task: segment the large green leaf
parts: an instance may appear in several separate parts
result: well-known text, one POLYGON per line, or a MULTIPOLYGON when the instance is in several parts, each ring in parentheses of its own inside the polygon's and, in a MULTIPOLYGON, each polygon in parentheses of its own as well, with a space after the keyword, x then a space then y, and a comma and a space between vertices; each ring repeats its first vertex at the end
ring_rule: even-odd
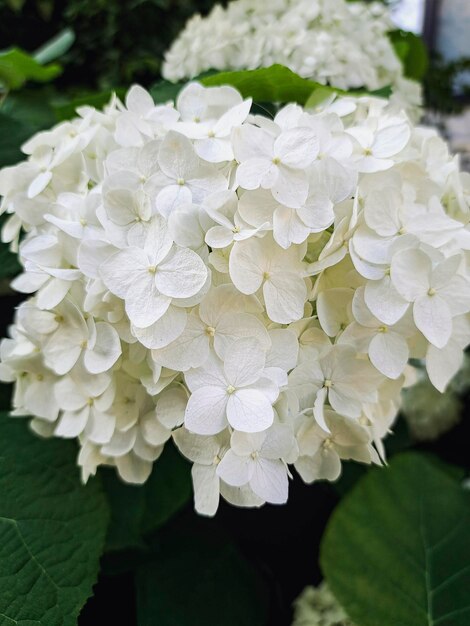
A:
POLYGON ((168 529, 160 535, 160 548, 155 555, 155 560, 140 567, 136 574, 138 626, 206 626, 210 624, 224 626, 264 626, 266 622, 266 590, 254 570, 240 554, 233 543, 218 534, 212 524, 202 522, 191 517, 184 523, 168 529))
POLYGON ((76 464, 76 447, 73 443, 56 440, 42 440, 28 432, 26 421, 11 418, 1 413, 0 418, 0 626, 74 626, 81 608, 91 594, 96 578, 108 520, 106 499, 96 478, 86 486, 81 485, 76 464))
POLYGON ((28 80, 39 82, 46 82, 51 80, 58 76, 62 71, 61 66, 57 64, 41 65, 36 59, 25 52, 17 48, 12 48, 0 52, 0 83, 2 83, 9 89, 18 89, 28 80))
POLYGON ((422 81, 427 73, 429 61, 427 48, 422 38, 413 33, 400 30, 396 30, 389 33, 389 37, 395 49, 395 52, 402 62, 404 69, 404 73, 406 77, 417 81, 422 81))
POLYGON ((440 465, 416 453, 405 453, 394 458, 388 468, 370 471, 337 507, 326 530, 321 549, 321 563, 324 574, 335 595, 354 622, 363 626, 468 626, 470 618, 470 493, 464 491, 453 472, 444 471, 440 465))
POLYGON ((295 102, 304 105, 315 90, 321 89, 323 97, 326 92, 333 93, 346 93, 342 90, 326 86, 311 80, 303 78, 284 66, 276 64, 267 68, 239 71, 230 71, 214 74, 200 79, 201 83, 207 86, 231 85, 240 91, 243 97, 251 97, 258 102, 295 102))
POLYGON ((172 83, 166 80, 162 80, 152 86, 149 91, 153 98, 156 103, 164 103, 168 101, 176 100, 176 98, 179 92, 184 85, 180 83, 172 83))
POLYGON ((189 499, 191 495, 190 465, 176 450, 170 441, 161 456, 155 463, 152 473, 146 483, 141 486, 134 486, 123 483, 116 475, 114 470, 104 470, 103 475, 104 483, 111 509, 111 520, 106 545, 107 551, 113 551, 145 546, 143 537, 165 524, 189 499))

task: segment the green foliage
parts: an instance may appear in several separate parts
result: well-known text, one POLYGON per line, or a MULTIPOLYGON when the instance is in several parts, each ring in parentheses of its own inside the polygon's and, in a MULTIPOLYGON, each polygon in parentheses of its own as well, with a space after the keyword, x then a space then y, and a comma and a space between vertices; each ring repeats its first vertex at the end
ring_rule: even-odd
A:
POLYGON ((112 551, 145 546, 144 536, 162 526, 182 507, 187 503, 191 495, 190 464, 181 457, 170 442, 166 445, 163 453, 155 464, 151 475, 143 486, 133 486, 124 484, 116 475, 115 470, 103 471, 103 479, 111 510, 111 520, 106 545, 107 550, 112 551))
POLYGON ((413 33, 400 30, 390 31, 389 36, 397 55, 402 62, 404 69, 404 73, 407 78, 421 82, 424 78, 428 70, 429 63, 428 52, 425 44, 422 38, 413 33))
POLYGON ((470 494, 462 489, 453 471, 443 471, 441 465, 415 453, 405 453, 394 458, 387 469, 380 469, 369 472, 341 502, 331 518, 322 543, 321 563, 324 574, 334 594, 354 622, 364 626, 467 626, 470 618, 470 539, 468 532, 470 521, 470 494))
POLYGON ((150 88, 150 92, 153 98, 156 103, 164 103, 170 100, 175 100, 180 90, 184 85, 184 83, 172 83, 168 81, 162 80, 155 84, 150 88))
POLYGON ((191 518, 189 523, 174 526, 160 537, 159 548, 153 561, 140 567, 136 575, 138 626, 206 626, 210 624, 228 626, 264 626, 266 622, 267 601, 266 592, 254 570, 239 553, 233 543, 207 526, 191 518))
POLYGON ((0 414, 0 625, 21 624, 25 626, 73 626, 82 606, 90 595, 98 572, 99 560, 103 547, 108 519, 106 500, 98 479, 94 479, 86 486, 81 485, 75 460, 76 448, 72 443, 56 440, 44 441, 28 432, 26 422, 0 414))
POLYGON ((243 97, 250 97, 259 102, 295 102, 304 105, 316 90, 321 90, 322 98, 328 92, 332 94, 345 92, 332 87, 327 87, 311 80, 302 78, 283 65, 276 64, 266 68, 251 70, 222 72, 205 77, 200 80, 203 85, 208 86, 231 85, 240 91, 243 97))
POLYGON ((80 85, 87 90, 94 89, 105 91, 135 82, 150 84, 159 78, 163 54, 184 26, 185 22, 196 12, 207 13, 217 0, 116 0, 20 0, 10 0, 0 4, 0 40, 3 46, 17 45, 27 50, 34 50, 45 40, 66 28, 72 28, 76 34, 75 44, 61 61, 66 66, 66 71, 60 81, 61 85, 74 86, 80 85))
POLYGON ((431 62, 431 68, 426 77, 424 85, 425 98, 428 106, 431 110, 441 112, 445 114, 454 114, 462 111, 470 96, 470 85, 462 86, 460 97, 456 97, 456 82, 463 72, 470 72, 470 58, 463 58, 448 62, 444 60, 442 56, 438 55, 433 55, 431 62))
POLYGON ((33 57, 18 48, 11 48, 11 49, 0 52, 0 82, 8 89, 17 89, 23 86, 26 81, 47 82, 52 80, 58 76, 62 71, 60 65, 56 64, 42 65, 33 57))

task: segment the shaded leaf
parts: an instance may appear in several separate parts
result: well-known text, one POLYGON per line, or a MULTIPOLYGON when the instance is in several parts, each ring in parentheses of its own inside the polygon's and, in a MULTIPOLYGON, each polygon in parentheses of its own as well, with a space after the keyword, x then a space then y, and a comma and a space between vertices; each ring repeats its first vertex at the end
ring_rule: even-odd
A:
POLYGON ((427 48, 422 38, 413 33, 400 30, 396 30, 389 33, 389 37, 395 49, 395 52, 402 62, 404 69, 404 73, 407 78, 415 80, 419 82, 423 80, 427 72, 429 64, 429 58, 427 48))
POLYGON ((364 626, 466 626, 470 623, 470 541, 468 533, 470 521, 470 494, 464 491, 453 473, 444 472, 438 464, 416 453, 406 453, 393 458, 388 468, 379 469, 368 473, 337 507, 328 525, 321 547, 321 566, 332 591, 353 621, 364 626))
POLYGON ((216 532, 214 527, 191 517, 187 522, 167 529, 159 536, 159 548, 154 561, 139 567, 136 575, 138 626, 206 626, 211 623, 226 626, 262 626, 266 625, 267 597, 266 591, 256 572, 241 555, 234 544, 216 532))
POLYGON ((162 526, 179 510, 187 503, 191 495, 191 488, 190 465, 177 451, 170 441, 154 465, 152 473, 144 485, 135 486, 123 483, 116 474, 114 470, 103 470, 103 479, 111 510, 111 520, 106 545, 107 551, 113 551, 145 546, 143 537, 162 526))
POLYGON ((51 80, 60 74, 62 70, 58 64, 41 65, 38 61, 28 54, 17 48, 11 48, 11 49, 0 52, 0 82, 10 89, 18 89, 28 80, 39 82, 46 82, 51 80))
POLYGON ((24 420, 16 420, 2 413, 0 420, 0 619, 1 625, 20 624, 27 626, 74 626, 81 608, 92 591, 92 586, 96 580, 108 519, 106 500, 98 480, 94 479, 85 487, 80 482, 76 459, 76 447, 73 443, 56 440, 42 440, 30 433, 24 420))
POLYGON ((153 98, 156 103, 164 103, 168 101, 174 101, 182 88, 185 84, 177 83, 172 83, 168 81, 162 80, 151 87, 149 91, 153 98))
POLYGON ((283 65, 276 64, 266 68, 251 70, 222 72, 200 79, 201 83, 206 86, 230 85, 239 90, 243 97, 252 97, 254 101, 265 102, 295 102, 304 105, 315 90, 322 89, 322 95, 328 93, 346 93, 342 90, 330 87, 308 79, 302 78, 283 65))

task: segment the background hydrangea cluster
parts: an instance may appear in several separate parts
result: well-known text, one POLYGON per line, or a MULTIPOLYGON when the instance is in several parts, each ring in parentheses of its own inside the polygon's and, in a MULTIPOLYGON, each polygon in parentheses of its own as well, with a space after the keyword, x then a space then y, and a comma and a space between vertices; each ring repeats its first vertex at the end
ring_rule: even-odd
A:
POLYGON ((252 69, 278 63, 286 66, 301 76, 344 89, 366 88, 371 91, 391 86, 393 90, 392 100, 405 107, 416 109, 421 104, 421 92, 419 84, 404 77, 402 65, 386 33, 394 28, 389 13, 382 3, 367 4, 342 0, 262 0, 254 4, 248 0, 234 0, 225 7, 216 4, 208 16, 194 15, 166 53, 162 71, 164 77, 170 80, 193 78, 208 70, 252 69))
POLYGON ((102 112, 86 105, 78 110, 79 117, 33 137, 23 148, 29 159, 0 173, 1 208, 9 214, 2 237, 17 247, 24 271, 12 284, 18 291, 34 294, 19 307, 10 338, 1 342, 1 379, 15 382, 14 415, 33 415, 31 425, 38 434, 78 439, 84 481, 102 464, 114 465, 124 481, 143 483, 170 437, 191 461, 197 511, 214 515, 220 496, 242 507, 286 502, 291 464, 306 482, 339 477, 342 459, 381 464, 385 458, 382 440, 395 420, 409 358, 425 358, 429 379, 441 391, 460 366, 469 337, 470 285, 467 266, 469 203, 469 180, 434 131, 414 126, 405 115, 384 100, 368 97, 331 99, 313 112, 293 104, 282 108, 273 119, 250 113, 251 103, 231 87, 206 88, 194 82, 181 91, 176 104, 156 105, 144 88, 133 86, 124 104, 115 98, 102 112))

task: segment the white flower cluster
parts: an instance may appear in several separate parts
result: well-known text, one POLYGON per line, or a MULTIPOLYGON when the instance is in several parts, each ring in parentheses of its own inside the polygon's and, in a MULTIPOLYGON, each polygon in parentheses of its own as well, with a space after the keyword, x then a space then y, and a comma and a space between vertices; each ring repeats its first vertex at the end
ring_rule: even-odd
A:
POLYGON ((294 618, 292 626, 354 626, 353 622, 348 618, 345 612, 332 593, 326 582, 322 582, 318 587, 309 586, 305 588, 298 598, 294 601, 294 618))
POLYGON ((398 58, 387 35, 394 27, 387 9, 381 3, 369 4, 344 0, 258 0, 254 3, 250 0, 234 0, 225 7, 216 4, 208 16, 194 15, 166 53, 163 74, 168 80, 176 81, 195 77, 208 70, 230 70, 253 69, 278 64, 284 65, 303 77, 346 90, 364 87, 371 91, 389 86, 393 88, 392 102, 416 112, 421 103, 421 92, 419 84, 404 77, 402 63, 398 58))
POLYGON ((84 481, 101 464, 113 464, 126 482, 144 482, 170 437, 191 462, 197 511, 214 515, 221 495, 234 504, 250 506, 287 501, 290 463, 306 482, 339 477, 342 459, 382 463, 382 440, 396 417, 408 359, 425 357, 430 380, 442 390, 461 364, 463 347, 470 341, 469 222, 469 176, 460 174, 458 165, 434 131, 412 126, 406 115, 391 113, 385 100, 341 98, 313 113, 293 104, 282 108, 274 119, 250 114, 251 103, 230 87, 206 88, 195 82, 182 89, 175 105, 155 105, 150 95, 138 85, 131 88, 124 104, 115 99, 101 113, 90 106, 78 109, 79 117, 35 136, 23 146, 28 160, 0 172, 1 209, 8 214, 2 237, 18 248, 24 272, 13 281, 14 289, 33 295, 19 307, 10 338, 2 341, 0 377, 16 383, 13 415, 33 415, 32 426, 39 435, 78 438, 84 481))

